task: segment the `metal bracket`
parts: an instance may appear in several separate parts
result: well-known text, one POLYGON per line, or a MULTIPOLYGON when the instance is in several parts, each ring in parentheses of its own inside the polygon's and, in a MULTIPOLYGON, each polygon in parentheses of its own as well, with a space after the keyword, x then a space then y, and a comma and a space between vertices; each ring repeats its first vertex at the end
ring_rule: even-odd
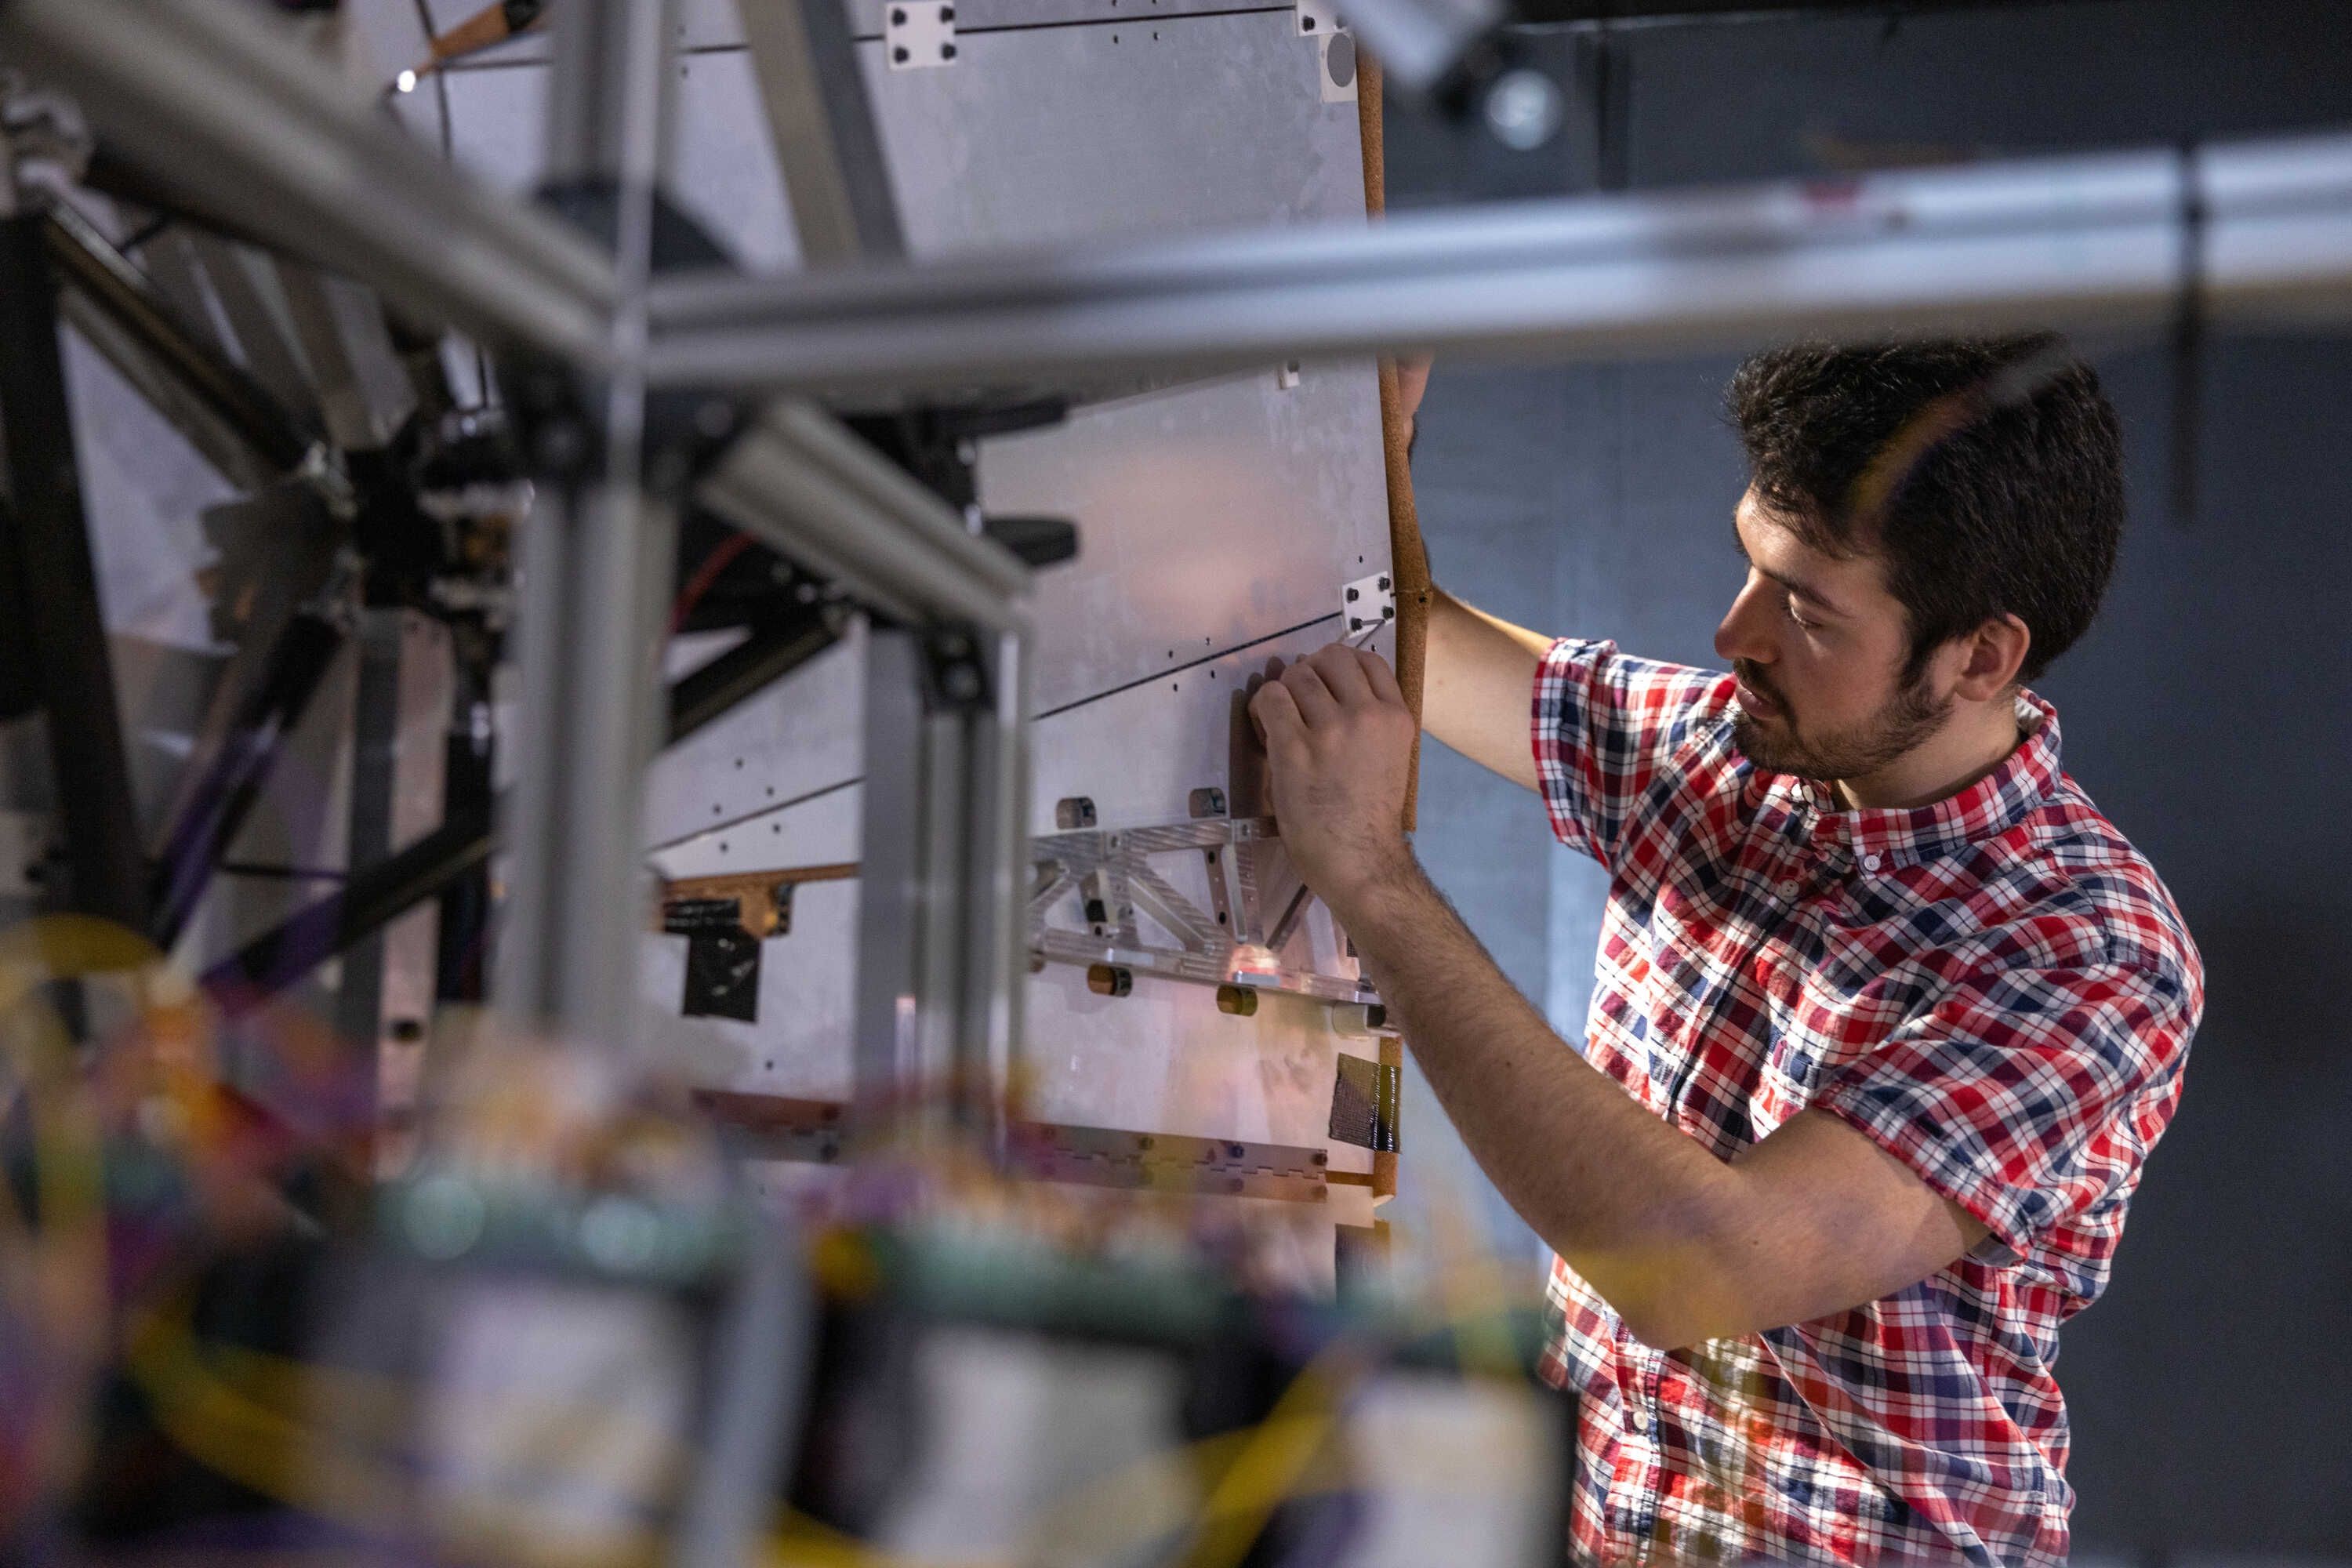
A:
MULTIPOLYGON (((1328 1152, 1318 1148, 1040 1122, 1021 1122, 1008 1129, 1009 1166, 1034 1179, 1117 1188, 1319 1203, 1329 1197, 1328 1152)), ((848 1108, 841 1103, 758 1093, 705 1089, 692 1095, 698 1109, 726 1128, 751 1158, 827 1163, 839 1162, 848 1108)))
POLYGON ((1038 1179, 1111 1187, 1280 1199, 1313 1203, 1328 1200, 1328 1152, 1319 1149, 1077 1126, 1024 1123, 1012 1129, 1010 1139, 1015 1167, 1038 1179))
POLYGON ((1300 36, 1325 36, 1348 30, 1348 24, 1337 7, 1328 0, 1295 0, 1294 27, 1300 36))
POLYGON ((1396 604, 1393 576, 1387 573, 1380 573, 1349 583, 1342 587, 1340 607, 1347 639, 1353 641, 1369 636, 1396 617, 1396 604))
POLYGON ((890 70, 933 68, 952 65, 960 56, 956 37, 956 6, 952 0, 892 0, 886 14, 885 47, 890 70))
POLYGON ((1031 846, 1035 875, 1029 900, 1030 946, 1036 960, 1087 967, 1106 966, 1192 984, 1289 993, 1339 1005, 1378 1001, 1376 990, 1360 976, 1292 968, 1278 956, 1303 915, 1307 894, 1297 889, 1267 935, 1255 850, 1277 839, 1272 819, 1213 817, 1150 827, 1067 832, 1039 837, 1031 846), (1202 856, 1212 907, 1205 910, 1169 883, 1150 863, 1154 857, 1187 852, 1202 856), (1076 931, 1049 923, 1056 906, 1075 893, 1088 929, 1076 931), (1167 932, 1174 946, 1147 942, 1139 927, 1139 912, 1167 932))

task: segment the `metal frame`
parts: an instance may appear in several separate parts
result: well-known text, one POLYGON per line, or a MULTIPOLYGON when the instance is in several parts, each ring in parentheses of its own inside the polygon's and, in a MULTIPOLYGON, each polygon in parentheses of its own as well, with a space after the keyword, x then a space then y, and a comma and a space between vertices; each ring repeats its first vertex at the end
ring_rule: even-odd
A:
MULTIPOLYGON (((573 434, 594 456, 533 522, 523 628, 528 672, 509 1004, 530 1017, 604 1036, 629 1002, 636 790, 653 711, 651 586, 671 507, 645 486, 649 387, 884 397, 1022 384, 1131 386, 1147 377, 1402 348, 1561 357, 1702 348, 1781 335, 2245 317, 2336 321, 2352 314, 2352 138, 2326 137, 1680 195, 1592 198, 1181 241, 926 265, 874 261, 784 279, 650 278, 647 255, 663 94, 666 5, 577 0, 558 34, 553 147, 567 174, 619 181, 621 222, 608 254, 545 214, 488 195, 406 141, 320 69, 219 0, 14 0, 0 12, 0 46, 76 94, 111 147, 260 236, 495 343, 549 354, 593 393, 573 434)), ((869 1093, 989 1063, 1017 1037, 1028 639, 1021 568, 812 404, 782 403, 761 416, 702 492, 715 509, 819 573, 878 617, 871 727, 860 1039, 869 1093)))

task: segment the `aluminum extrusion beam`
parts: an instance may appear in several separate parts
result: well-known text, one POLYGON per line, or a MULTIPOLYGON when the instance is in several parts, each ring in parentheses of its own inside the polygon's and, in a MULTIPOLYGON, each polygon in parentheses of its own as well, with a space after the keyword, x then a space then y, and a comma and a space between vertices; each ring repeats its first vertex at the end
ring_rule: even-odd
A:
POLYGON ((584 195, 612 190, 614 275, 618 284, 604 356, 609 374, 591 382, 577 442, 584 460, 539 486, 521 545, 517 769, 507 832, 515 855, 494 1000, 518 1024, 624 1049, 634 1045, 637 911, 642 908, 641 828, 644 773, 655 749, 659 651, 676 548, 676 506, 647 488, 646 395, 640 366, 654 240, 656 197, 668 129, 673 6, 669 0, 571 0, 557 16, 550 117, 550 165, 556 181, 584 195))
POLYGON ((792 278, 677 278, 656 288, 650 371, 656 382, 844 393, 1100 379, 1148 370, 1239 368, 1289 358, 1412 350, 1550 359, 1704 350, 1800 335, 1994 329, 2060 322, 2114 327, 2163 321, 2191 294, 2214 317, 2339 321, 2352 316, 2352 137, 2325 136, 2137 154, 2024 161, 1954 170, 1629 197, 1599 197, 1392 216, 1373 226, 1323 226, 792 278))
MULTIPOLYGON (((273 476, 299 468, 313 447, 313 437, 243 368, 185 329, 151 280, 79 211, 65 202, 55 202, 45 209, 49 255, 68 289, 67 316, 114 360, 117 351, 148 356, 212 420, 248 448, 253 458, 273 476)), ((117 361, 117 369, 144 381, 144 366, 131 368, 117 361)))
POLYGON ((1026 631, 1026 618, 1016 601, 1028 592, 1030 570, 1003 547, 971 533, 946 504, 815 406, 781 401, 766 408, 698 491, 698 500, 717 514, 895 620, 919 626, 959 622, 1000 631, 1026 631))
POLYGON ((488 338, 594 362, 604 355, 615 286, 610 262, 560 220, 473 184, 407 136, 361 93, 247 12, 222 0, 11 0, 0 8, 0 52, 72 93, 106 142, 133 162, 274 244, 370 284, 412 310, 488 338))
POLYGON ((738 6, 782 176, 803 267, 824 267, 903 254, 905 245, 888 174, 846 11, 838 0, 746 0, 738 6))

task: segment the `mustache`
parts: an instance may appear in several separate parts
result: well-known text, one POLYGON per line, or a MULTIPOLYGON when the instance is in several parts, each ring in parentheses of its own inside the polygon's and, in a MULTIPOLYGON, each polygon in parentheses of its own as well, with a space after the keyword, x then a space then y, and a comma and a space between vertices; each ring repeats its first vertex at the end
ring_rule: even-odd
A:
POLYGON ((1734 671, 1748 686, 1785 710, 1787 706, 1785 698, 1763 674, 1759 667, 1751 661, 1736 658, 1732 662, 1734 671))

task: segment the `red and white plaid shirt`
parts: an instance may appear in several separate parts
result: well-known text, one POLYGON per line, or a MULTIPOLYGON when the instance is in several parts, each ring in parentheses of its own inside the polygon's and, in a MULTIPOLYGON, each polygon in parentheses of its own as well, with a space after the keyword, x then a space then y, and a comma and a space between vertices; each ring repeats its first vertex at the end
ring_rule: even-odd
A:
POLYGON ((1664 1353, 1642 1345, 1590 1285, 1556 1261, 1550 1295, 1561 1316, 1545 1370, 1580 1400, 1573 1542, 1587 1560, 2056 1564, 2068 1552, 2067 1415, 2053 1371, 2061 1323, 2100 1295, 2145 1157, 2170 1118, 2202 1000, 2201 964, 2179 914, 2153 870, 2062 770, 2056 713, 2031 693, 2019 700, 2027 739, 1993 774, 1947 801, 1916 810, 1837 811, 1822 785, 1756 770, 1734 745, 1731 677, 1628 658, 1608 643, 1561 641, 1543 659, 1534 695, 1534 748, 1544 799, 1561 841, 1595 856, 1612 874, 1584 1054, 1644 1106, 1727 1159, 1811 1107, 1854 1125, 1990 1228, 1977 1251, 1893 1296, 1823 1319, 1664 1353))

